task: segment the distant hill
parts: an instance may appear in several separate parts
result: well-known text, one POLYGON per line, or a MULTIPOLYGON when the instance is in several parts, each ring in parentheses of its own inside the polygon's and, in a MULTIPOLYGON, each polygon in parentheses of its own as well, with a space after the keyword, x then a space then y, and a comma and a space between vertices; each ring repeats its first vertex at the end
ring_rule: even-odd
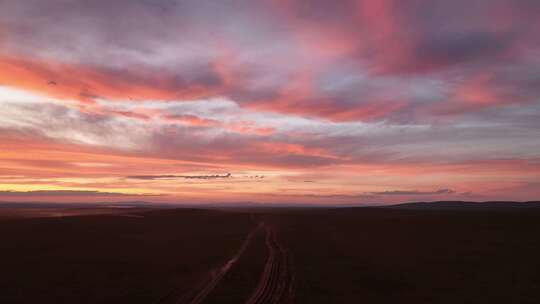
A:
POLYGON ((152 208, 161 207, 170 207, 170 205, 164 204, 159 204, 140 201, 117 202, 87 203, 60 203, 38 202, 8 202, 0 201, 0 208, 133 208, 154 207, 152 208))
POLYGON ((76 209, 85 208, 163 208, 167 209, 174 208, 207 209, 237 208, 244 209, 302 209, 306 208, 313 209, 369 208, 393 209, 412 210, 503 210, 540 209, 540 201, 519 202, 505 201, 495 201, 477 202, 455 201, 417 202, 413 202, 390 205, 377 206, 369 205, 361 206, 352 204, 346 205, 333 205, 278 203, 237 202, 219 203, 202 203, 196 204, 176 203, 161 203, 138 201, 116 202, 86 203, 58 203, 36 202, 10 202, 0 201, 0 209, 7 208, 40 208, 44 209, 67 208, 72 208, 76 209))
POLYGON ((494 210, 523 209, 540 209, 540 201, 517 202, 507 201, 498 201, 476 202, 454 201, 438 201, 434 202, 416 202, 406 203, 382 207, 385 208, 415 210, 494 210))

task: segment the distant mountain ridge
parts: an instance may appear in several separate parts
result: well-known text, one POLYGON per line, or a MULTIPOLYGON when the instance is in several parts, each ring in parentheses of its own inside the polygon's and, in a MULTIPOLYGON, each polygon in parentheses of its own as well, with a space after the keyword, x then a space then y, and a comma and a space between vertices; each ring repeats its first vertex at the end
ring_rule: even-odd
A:
POLYGON ((291 208, 295 209, 300 208, 314 208, 319 209, 332 208, 375 208, 392 209, 415 210, 492 210, 525 209, 540 209, 540 201, 528 201, 524 202, 506 201, 492 201, 478 202, 456 201, 416 202, 403 203, 391 205, 361 205, 357 204, 335 205, 307 204, 267 203, 248 202, 224 203, 201 203, 197 204, 175 203, 160 203, 140 201, 112 202, 80 203, 59 203, 37 202, 14 202, 0 201, 0 208, 98 208, 193 208, 197 209, 230 208, 291 208))
POLYGON ((398 209, 419 210, 485 210, 489 209, 494 210, 521 209, 540 209, 540 201, 515 202, 511 201, 495 201, 477 202, 455 201, 437 201, 435 202, 417 202, 405 203, 387 206, 384 206, 384 208, 398 209))

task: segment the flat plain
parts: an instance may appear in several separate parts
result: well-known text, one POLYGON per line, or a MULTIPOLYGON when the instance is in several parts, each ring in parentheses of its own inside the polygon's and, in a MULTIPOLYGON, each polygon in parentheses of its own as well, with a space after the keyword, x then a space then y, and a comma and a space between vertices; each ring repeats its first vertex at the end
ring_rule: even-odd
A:
POLYGON ((119 212, 79 212, 55 210, 52 217, 40 212, 36 217, 18 216, 16 210, 10 209, 9 216, 0 216, 0 303, 337 303, 537 303, 540 299, 540 208, 468 208, 440 209, 427 207, 423 208, 287 208, 202 210, 194 209, 136 209, 119 212))

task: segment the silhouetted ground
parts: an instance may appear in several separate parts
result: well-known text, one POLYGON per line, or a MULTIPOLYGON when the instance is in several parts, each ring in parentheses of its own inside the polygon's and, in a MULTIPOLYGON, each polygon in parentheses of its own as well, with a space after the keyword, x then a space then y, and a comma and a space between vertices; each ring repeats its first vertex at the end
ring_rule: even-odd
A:
POLYGON ((278 216, 274 219, 281 224, 283 236, 294 254, 299 285, 297 289, 297 303, 540 303, 540 209, 534 209, 523 212, 479 211, 461 210, 457 211, 404 210, 374 209, 315 210, 278 216))
POLYGON ((0 221, 0 303, 153 303, 173 290, 181 292, 202 281, 208 270, 222 264, 228 257, 233 255, 255 223, 249 216, 214 211, 192 210, 161 210, 137 214, 145 217, 135 217, 96 215, 53 218, 38 218, 0 221))
POLYGON ((456 208, 432 208, 415 206, 412 208, 277 209, 237 210, 231 212, 182 209, 168 210, 138 210, 125 214, 92 215, 54 218, 11 218, 0 221, 0 303, 193 303, 187 295, 197 294, 239 250, 249 234, 261 221, 275 234, 269 238, 264 229, 258 229, 238 259, 225 273, 200 303, 246 303, 256 290, 282 290, 276 303, 540 303, 540 208, 534 208, 456 208), (267 278, 263 276, 265 269, 269 269, 267 278))

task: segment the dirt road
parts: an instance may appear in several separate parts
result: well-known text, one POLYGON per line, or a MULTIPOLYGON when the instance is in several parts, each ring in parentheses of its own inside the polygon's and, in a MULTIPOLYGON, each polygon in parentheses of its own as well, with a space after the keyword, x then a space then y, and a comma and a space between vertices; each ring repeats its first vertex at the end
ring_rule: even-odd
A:
POLYGON ((174 290, 166 296, 154 303, 158 304, 163 303, 188 304, 199 304, 203 302, 240 258, 258 231, 264 227, 264 224, 261 222, 249 233, 239 249, 227 262, 218 268, 210 271, 206 282, 199 291, 195 293, 178 295, 176 291, 174 290))
POLYGON ((293 303, 293 290, 294 277, 291 269, 292 265, 289 253, 278 240, 274 229, 270 226, 265 226, 266 232, 266 244, 268 251, 268 256, 266 264, 257 287, 251 296, 246 302, 246 304, 270 304, 293 303))
POLYGON ((250 232, 235 255, 230 258, 226 263, 210 272, 206 281, 198 291, 189 293, 179 294, 175 290, 162 299, 156 302, 156 304, 172 303, 179 304, 199 304, 204 303, 207 298, 230 270, 238 261, 257 233, 263 228, 266 234, 265 241, 267 252, 267 257, 265 265, 255 289, 244 303, 249 304, 288 304, 293 303, 294 289, 294 276, 292 259, 288 251, 278 239, 276 231, 271 225, 262 222, 250 232))

